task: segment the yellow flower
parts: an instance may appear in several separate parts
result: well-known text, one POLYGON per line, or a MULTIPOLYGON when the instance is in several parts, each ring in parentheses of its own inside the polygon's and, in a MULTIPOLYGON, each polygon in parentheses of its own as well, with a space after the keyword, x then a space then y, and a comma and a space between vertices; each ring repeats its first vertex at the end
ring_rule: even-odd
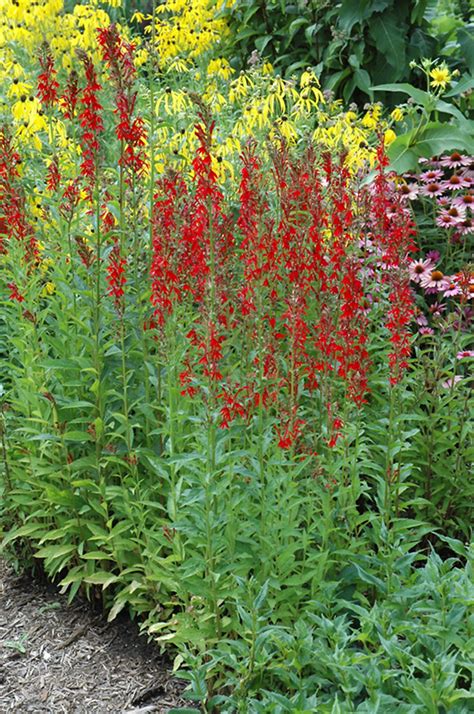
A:
POLYGON ((431 87, 436 88, 445 89, 447 85, 451 80, 451 75, 449 70, 445 63, 432 69, 429 74, 431 79, 431 87))
POLYGON ((392 129, 389 129, 385 131, 384 136, 384 145, 388 145, 393 142, 396 138, 396 134, 395 133, 392 129))
POLYGON ((182 90, 172 90, 168 86, 158 99, 155 108, 156 113, 158 114, 162 105, 164 106, 164 110, 169 116, 184 111, 190 107, 190 101, 186 92, 182 90))
POLYGON ((41 292, 42 297, 47 297, 55 293, 56 288, 55 284, 51 282, 47 282, 44 286, 41 292))
POLYGON ((404 117, 404 113, 402 109, 400 107, 396 107, 391 113, 390 115, 394 122, 400 122, 403 118, 404 117))
POLYGON ((210 61, 207 68, 207 76, 217 76, 225 80, 229 79, 235 71, 230 65, 226 59, 222 58, 218 58, 210 61))

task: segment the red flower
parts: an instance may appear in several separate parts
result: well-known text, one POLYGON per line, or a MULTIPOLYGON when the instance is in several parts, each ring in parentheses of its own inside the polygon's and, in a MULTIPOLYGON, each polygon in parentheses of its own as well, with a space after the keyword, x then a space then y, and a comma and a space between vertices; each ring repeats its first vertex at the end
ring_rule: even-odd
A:
POLYGON ((39 255, 37 241, 34 234, 33 228, 27 217, 25 195, 19 183, 19 175, 17 167, 21 160, 19 155, 13 147, 11 138, 5 129, 0 129, 0 204, 3 216, 4 228, 4 238, 0 233, 0 254, 6 252, 8 242, 13 239, 17 241, 23 246, 25 259, 30 265, 34 265, 39 255))
POLYGON ((16 302, 20 303, 24 302, 25 298, 24 297, 19 291, 17 285, 13 282, 6 284, 10 291, 10 294, 9 299, 16 302))
POLYGON ((123 303, 124 287, 127 282, 125 272, 126 260, 121 256, 119 244, 117 242, 112 249, 109 256, 109 262, 107 268, 107 281, 109 285, 109 289, 108 294, 113 297, 116 309, 119 314, 123 314, 123 303))
POLYGON ((82 110, 79 115, 80 124, 83 130, 82 139, 83 160, 81 166, 81 172, 86 181, 90 199, 96 178, 99 158, 100 146, 99 138, 104 129, 104 125, 101 116, 102 106, 97 98, 102 86, 98 82, 94 66, 89 56, 83 50, 76 50, 77 54, 83 63, 86 76, 86 85, 81 100, 82 110))
POLYGON ((98 29, 98 40, 102 51, 102 55, 111 73, 112 80, 116 89, 116 107, 115 112, 119 118, 119 122, 116 128, 116 134, 122 146, 119 163, 130 171, 130 177, 142 174, 147 165, 144 149, 146 142, 146 133, 143 118, 134 116, 137 95, 137 91, 133 89, 136 72, 134 64, 134 55, 135 45, 125 42, 120 35, 115 24, 111 24, 108 28, 98 29))
POLYGON ((46 180, 46 184, 49 191, 54 192, 59 188, 61 177, 59 170, 58 160, 56 156, 54 156, 48 168, 47 176, 46 180))
POLYGON ((80 90, 78 84, 78 76, 76 71, 72 70, 68 78, 64 92, 60 98, 59 102, 61 107, 64 109, 64 115, 66 119, 72 120, 75 118, 77 105, 80 97, 80 90))
POLYGON ((39 55, 39 60, 42 70, 38 77, 38 96, 42 104, 47 107, 51 107, 58 103, 58 93, 59 85, 55 78, 57 73, 54 67, 54 61, 48 44, 44 42, 41 47, 39 55))
POLYGON ((381 254, 382 282, 389 287, 389 299, 391 306, 387 316, 386 326, 390 332, 390 342, 392 346, 389 356, 390 383, 395 384, 399 382, 408 366, 408 358, 411 352, 410 341, 410 324, 414 313, 408 266, 410 255, 416 248, 413 243, 413 225, 409 212, 402 204, 400 196, 395 195, 383 170, 387 163, 382 143, 378 150, 379 169, 374 184, 372 207, 373 223, 373 231, 372 240, 381 254))

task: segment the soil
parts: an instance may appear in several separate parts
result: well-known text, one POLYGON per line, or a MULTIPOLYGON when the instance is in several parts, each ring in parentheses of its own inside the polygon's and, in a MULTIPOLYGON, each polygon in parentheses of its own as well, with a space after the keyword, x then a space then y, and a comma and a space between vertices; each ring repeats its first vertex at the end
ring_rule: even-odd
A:
POLYGON ((95 612, 87 602, 78 602, 68 605, 65 596, 61 596, 54 587, 38 582, 27 575, 17 576, 7 564, 0 560, 0 712, 43 714, 140 714, 145 712, 168 713, 171 708, 191 705, 182 699, 183 684, 174 678, 170 672, 170 662, 160 654, 159 650, 139 635, 137 625, 124 618, 118 622, 107 623, 103 614, 95 612))

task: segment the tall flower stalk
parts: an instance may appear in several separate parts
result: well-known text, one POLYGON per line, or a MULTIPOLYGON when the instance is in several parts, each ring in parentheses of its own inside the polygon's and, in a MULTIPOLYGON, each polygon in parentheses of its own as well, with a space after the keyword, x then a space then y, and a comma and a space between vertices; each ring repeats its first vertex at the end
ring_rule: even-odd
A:
POLYGON ((103 363, 101 341, 102 265, 102 236, 100 182, 101 136, 105 129, 101 114, 103 109, 99 99, 101 88, 94 65, 89 55, 78 49, 77 54, 84 67, 86 84, 80 99, 81 110, 78 117, 82 132, 81 140, 82 148, 81 176, 87 197, 92 206, 91 212, 94 217, 95 253, 93 265, 95 282, 92 310, 92 319, 94 339, 94 364, 95 380, 92 388, 95 395, 96 417, 91 427, 96 446, 96 468, 99 482, 104 489, 101 463, 104 428, 104 402, 102 382, 102 373, 103 363))

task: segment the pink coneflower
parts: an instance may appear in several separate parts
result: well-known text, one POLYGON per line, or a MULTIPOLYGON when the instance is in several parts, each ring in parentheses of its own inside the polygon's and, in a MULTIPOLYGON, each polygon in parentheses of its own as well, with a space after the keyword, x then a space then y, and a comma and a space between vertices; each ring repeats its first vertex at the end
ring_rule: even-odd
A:
POLYGON ((449 209, 444 210, 443 213, 447 213, 450 216, 459 221, 465 220, 466 214, 466 208, 454 205, 451 205, 449 209))
POLYGON ((448 156, 443 156, 439 162, 441 166, 447 167, 453 169, 459 168, 465 166, 469 166, 472 160, 472 158, 468 156, 462 155, 457 152, 453 152, 448 156))
POLYGON ((431 328, 426 326, 419 328, 419 334, 422 335, 434 335, 434 330, 431 328))
POLYGON ((448 180, 441 182, 442 189, 455 190, 466 188, 470 188, 472 181, 469 177, 463 176, 459 174, 454 173, 448 180))
POLYGON ((433 197, 438 196, 442 194, 444 190, 444 186, 437 182, 434 182, 423 185, 420 189, 420 193, 426 196, 433 197))
POLYGON ((470 191, 465 194, 456 196, 451 203, 456 207, 474 210, 474 192, 470 191))
POLYGON ((448 212, 443 212, 438 215, 436 219, 436 224, 443 228, 450 228, 457 225, 458 221, 452 216, 450 216, 448 212))
POLYGON ((411 183, 407 184, 403 184, 399 186, 398 191, 402 198, 409 200, 414 200, 418 196, 419 188, 415 183, 411 183))
POLYGON ((425 259, 431 261, 435 266, 439 261, 441 256, 439 251, 435 250, 431 250, 433 251, 430 251, 426 254, 425 259))
POLYGON ((447 282, 447 283, 446 287, 444 291, 444 297, 453 297, 458 295, 461 294, 461 290, 459 286, 456 281, 457 280, 452 279, 447 282))
POLYGON ((436 269, 434 270, 428 270, 420 279, 420 283, 421 287, 432 292, 436 292, 444 290, 446 285, 447 281, 442 271, 436 269))
POLYGON ((415 321, 417 325, 421 327, 425 327, 428 326, 428 321, 426 317, 423 313, 420 313, 420 314, 416 316, 415 321))
POLYGON ((474 357, 474 350, 465 350, 457 353, 456 357, 459 359, 471 358, 474 357))
POLYGON ((421 157, 418 159, 418 163, 421 164, 437 164, 436 157, 435 157, 431 159, 425 157, 421 157))
POLYGON ((431 183, 436 182, 443 177, 443 171, 439 169, 431 169, 420 174, 420 179, 425 183, 431 183))
POLYGON ((435 302, 428 308, 430 313, 434 318, 438 318, 442 316, 443 312, 447 311, 446 310, 446 305, 442 303, 439 303, 435 302))
POLYGON ((420 283, 423 277, 430 276, 434 267, 433 263, 429 259, 414 261, 409 264, 409 270, 410 280, 416 283, 420 283))
POLYGON ((461 235, 464 235, 469 234, 474 232, 474 226, 473 219, 471 218, 466 218, 462 221, 457 223, 457 229, 461 235))
POLYGON ((447 196, 443 195, 442 195, 436 199, 437 205, 441 208, 446 209, 452 205, 451 202, 451 198, 447 196))

